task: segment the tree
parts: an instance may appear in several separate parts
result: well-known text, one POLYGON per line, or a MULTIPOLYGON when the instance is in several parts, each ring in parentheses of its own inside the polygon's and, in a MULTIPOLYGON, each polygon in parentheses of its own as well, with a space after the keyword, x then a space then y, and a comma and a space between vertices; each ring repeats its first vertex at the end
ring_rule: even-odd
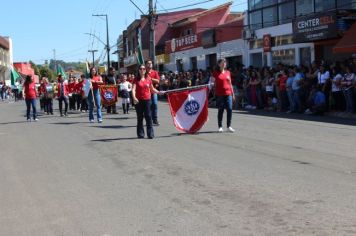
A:
POLYGON ((55 77, 53 72, 52 69, 51 71, 49 67, 45 65, 46 66, 39 66, 39 71, 41 75, 41 79, 42 77, 46 77, 50 80, 49 81, 53 82, 54 77, 55 77))
POLYGON ((36 64, 31 61, 28 62, 32 65, 31 66, 34 70, 35 75, 41 76, 40 75, 40 73, 38 68, 36 64))

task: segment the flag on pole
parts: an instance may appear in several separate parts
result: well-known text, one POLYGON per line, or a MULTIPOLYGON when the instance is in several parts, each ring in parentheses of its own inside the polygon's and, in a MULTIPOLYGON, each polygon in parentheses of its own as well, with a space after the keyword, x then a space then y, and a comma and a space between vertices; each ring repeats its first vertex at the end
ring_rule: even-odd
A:
POLYGON ((11 85, 15 86, 15 84, 20 76, 17 71, 13 68, 11 70, 11 85))
POLYGON ((144 58, 142 52, 141 36, 141 28, 139 28, 138 33, 138 42, 136 54, 137 60, 138 65, 143 65, 144 63, 144 58))
POLYGON ((208 119, 208 89, 205 85, 204 87, 196 89, 177 91, 168 93, 168 100, 170 109, 174 124, 176 129, 188 133, 195 133, 200 130, 205 123, 208 119))
POLYGON ((60 74, 61 74, 64 79, 67 79, 66 73, 65 72, 61 66, 59 64, 57 67, 57 75, 60 74))
POLYGON ((86 78, 89 78, 90 76, 90 68, 89 63, 90 62, 86 61, 86 78))

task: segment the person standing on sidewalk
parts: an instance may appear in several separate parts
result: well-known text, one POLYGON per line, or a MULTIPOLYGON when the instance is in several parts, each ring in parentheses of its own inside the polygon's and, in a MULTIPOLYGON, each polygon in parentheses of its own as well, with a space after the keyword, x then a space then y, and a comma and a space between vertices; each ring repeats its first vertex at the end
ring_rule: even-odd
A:
POLYGON ((33 80, 32 76, 28 75, 25 80, 24 85, 24 98, 26 103, 27 111, 27 121, 31 121, 30 114, 31 107, 32 105, 33 115, 33 119, 34 121, 38 121, 37 117, 36 106, 36 100, 37 94, 36 85, 34 81, 33 80))
MULTIPOLYGON (((155 70, 153 68, 153 63, 151 59, 150 59, 146 61, 146 71, 149 77, 151 78, 153 86, 155 89, 159 89, 160 78, 159 73, 155 70)), ((153 124, 155 125, 159 125, 160 124, 158 121, 158 95, 155 93, 154 92, 151 96, 151 115, 153 120, 153 124)))
POLYGON ((226 68, 226 64, 227 64, 225 59, 219 59, 217 69, 213 73, 211 81, 213 84, 214 82, 216 101, 218 109, 218 132, 223 132, 222 122, 224 109, 226 109, 227 113, 227 127, 229 132, 236 132, 231 126, 232 112, 232 105, 235 100, 235 96, 232 85, 230 72, 226 68))
POLYGON ((150 109, 151 105, 151 93, 160 93, 154 87, 151 79, 146 70, 145 66, 141 65, 139 68, 139 72, 138 77, 134 80, 133 84, 132 93, 135 106, 137 115, 137 134, 138 138, 144 138, 145 134, 143 124, 143 118, 145 118, 146 122, 147 135, 149 139, 154 139, 154 132, 152 124, 152 116, 151 118, 152 113, 150 109))
POLYGON ((100 94, 99 85, 103 84, 103 80, 101 76, 97 74, 95 67, 90 68, 90 74, 91 90, 88 95, 88 100, 89 114, 89 119, 90 123, 94 123, 94 112, 93 114, 94 106, 94 102, 96 106, 97 118, 98 123, 102 123, 102 119, 101 102, 101 98, 100 94))

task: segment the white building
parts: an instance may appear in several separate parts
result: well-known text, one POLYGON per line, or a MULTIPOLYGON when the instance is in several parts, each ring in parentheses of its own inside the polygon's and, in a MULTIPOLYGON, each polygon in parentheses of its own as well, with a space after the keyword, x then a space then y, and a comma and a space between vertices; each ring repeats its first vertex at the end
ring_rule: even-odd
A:
POLYGON ((11 85, 11 79, 10 74, 13 63, 12 43, 12 40, 8 37, 1 37, 0 35, 0 79, 1 81, 5 81, 7 85, 11 85))

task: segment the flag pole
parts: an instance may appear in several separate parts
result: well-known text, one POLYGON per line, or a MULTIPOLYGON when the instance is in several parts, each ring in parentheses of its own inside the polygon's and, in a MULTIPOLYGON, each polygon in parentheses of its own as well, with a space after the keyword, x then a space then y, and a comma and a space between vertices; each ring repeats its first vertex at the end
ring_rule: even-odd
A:
POLYGON ((195 89, 200 88, 211 86, 214 84, 212 83, 208 83, 210 84, 207 84, 195 86, 183 88, 175 89, 164 91, 163 91, 165 94, 168 93, 180 91, 191 90, 195 89))

